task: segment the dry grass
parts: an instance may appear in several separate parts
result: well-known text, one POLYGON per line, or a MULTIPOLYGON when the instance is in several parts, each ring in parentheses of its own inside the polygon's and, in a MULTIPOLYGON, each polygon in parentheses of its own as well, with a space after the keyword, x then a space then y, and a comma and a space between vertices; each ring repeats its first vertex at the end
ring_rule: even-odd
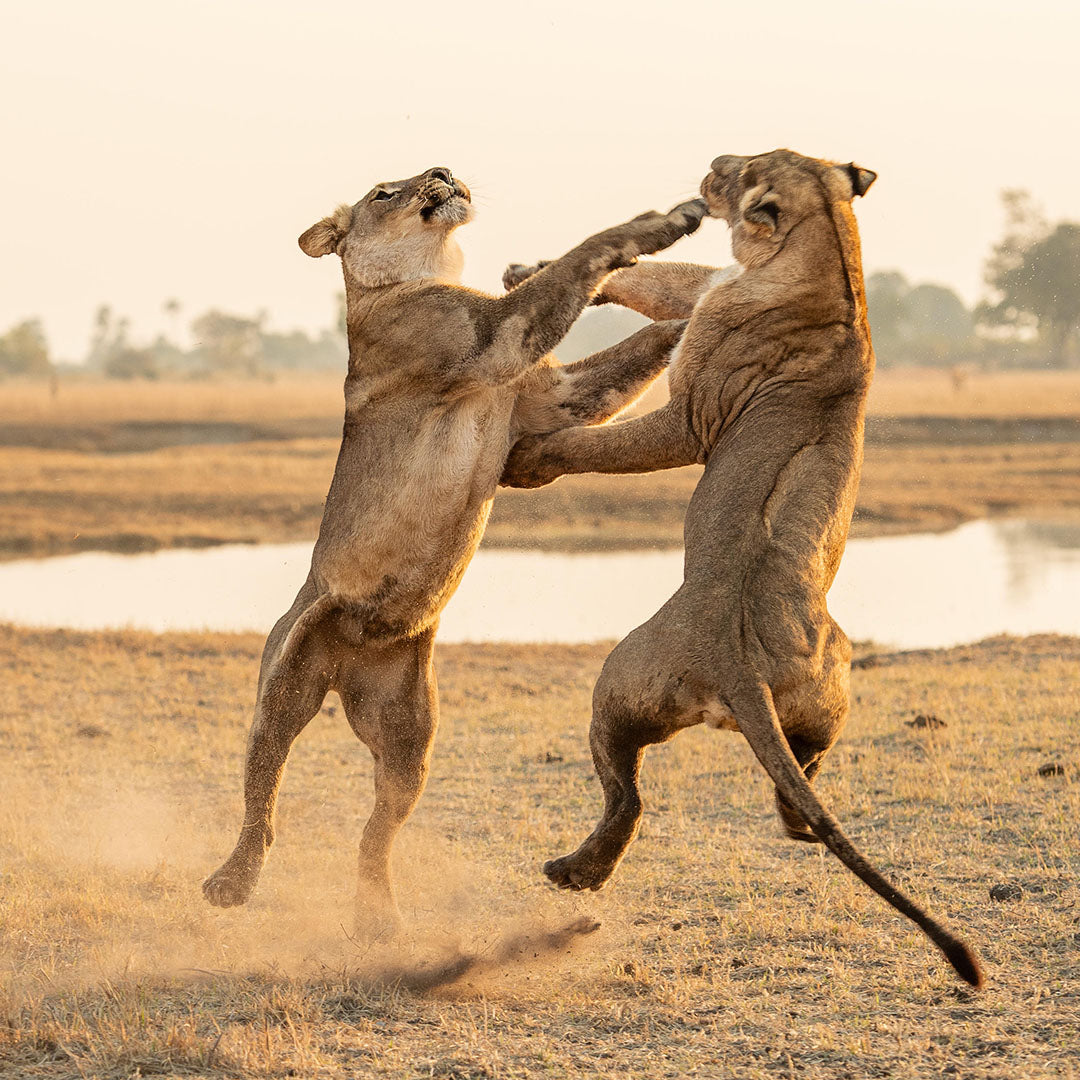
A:
MULTIPOLYGON (((55 401, 44 384, 5 383, 0 391, 0 557, 97 549, 126 551, 227 542, 313 540, 336 456, 340 429, 340 379, 320 376, 267 383, 118 384, 87 381, 64 385, 55 401)), ((853 535, 946 528, 972 518, 1002 515, 1080 517, 1080 371, 972 376, 961 391, 954 390, 948 372, 884 372, 874 384, 865 471, 853 535)), ((538 492, 501 492, 488 530, 488 546, 538 547, 556 550, 678 546, 685 509, 700 470, 688 469, 635 477, 573 476, 538 492)))
POLYGON ((990 986, 980 995, 965 990, 921 937, 826 855, 779 839, 768 785, 740 739, 697 729, 652 752, 646 764, 647 823, 612 886, 586 898, 554 893, 540 884, 538 861, 581 839, 599 804, 585 741, 589 693, 605 651, 602 647, 452 647, 439 650, 444 715, 429 790, 396 849, 400 890, 412 937, 397 947, 364 951, 345 938, 354 845, 370 804, 370 762, 331 703, 300 739, 285 784, 278 841, 257 896, 246 909, 221 913, 202 904, 197 882, 230 848, 238 812, 238 771, 261 641, 251 636, 84 634, 0 629, 0 860, 0 1075, 23 1078, 167 1076, 246 1077, 685 1077, 1073 1077, 1080 1030, 1080 949, 1078 707, 1074 681, 1080 641, 1050 637, 886 658, 853 674, 854 717, 821 780, 821 790, 875 861, 968 935, 984 956, 990 986), (604 924, 572 954, 500 964, 427 996, 386 984, 386 974, 460 951, 494 953, 504 933, 560 925, 583 914, 604 924), (994 904, 987 890, 1000 881, 1023 885, 1021 902, 994 904), (948 724, 939 731, 914 731, 904 721, 931 710, 948 724), (1065 775, 1039 778, 1039 765, 1060 760, 1065 775))
MULTIPOLYGON (((338 427, 342 409, 342 375, 322 373, 280 375, 269 381, 220 379, 209 381, 161 382, 125 382, 73 377, 61 380, 56 394, 45 381, 7 381, 0 384, 0 424, 91 425, 130 422, 263 422, 308 417, 326 418, 338 427)), ((1080 417, 1080 371, 1046 371, 962 372, 959 388, 953 370, 926 368, 879 369, 875 377, 868 410, 872 416, 1018 417, 1080 417)), ((644 404, 654 407, 667 398, 662 381, 644 404)))
POLYGON ((56 393, 47 381, 10 381, 0 384, 0 424, 64 426, 90 426, 131 422, 264 422, 306 417, 331 417, 340 428, 343 374, 314 373, 276 377, 272 380, 232 379, 173 382, 122 381, 72 377, 60 380, 56 393))
MULTIPOLYGON (((260 542, 314 540, 337 451, 337 440, 306 439, 287 442, 244 442, 223 446, 183 446, 131 454, 86 453, 0 447, 0 557, 94 550, 134 551, 225 542, 260 542)), ((960 446, 869 444, 853 531, 854 536, 946 528, 974 518, 1001 516, 1080 518, 1080 442, 960 446)), ((701 470, 692 468, 638 477, 571 476, 539 491, 500 491, 485 540, 486 546, 576 550, 680 546, 684 512, 701 470)))
POLYGON ((4 520, 0 540, 0 552, 41 554, 94 549, 126 551, 227 542, 283 541, 315 538, 338 447, 329 440, 297 440, 286 443, 248 441, 224 446, 171 447, 146 453, 119 454, 46 451, 23 447, 0 449, 0 499, 4 520))
POLYGON ((984 373, 961 369, 948 370, 900 368, 877 371, 869 400, 869 415, 875 416, 983 417, 990 418, 1039 417, 1080 418, 1080 371, 1007 371, 984 373))

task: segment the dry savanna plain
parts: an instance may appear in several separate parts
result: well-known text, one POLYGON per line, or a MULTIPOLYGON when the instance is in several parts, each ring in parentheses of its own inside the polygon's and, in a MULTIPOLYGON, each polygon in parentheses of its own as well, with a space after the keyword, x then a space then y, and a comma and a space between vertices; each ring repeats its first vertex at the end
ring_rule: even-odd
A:
MULTIPOLYGON (((94 550, 132 551, 219 543, 314 540, 342 431, 342 380, 326 375, 233 383, 154 383, 64 382, 54 395, 46 383, 0 384, 0 558, 94 550)), ((945 529, 975 518, 1013 516, 1080 520, 1080 372, 973 374, 961 377, 946 371, 884 371, 875 380, 869 411, 865 465, 853 536, 945 529)), ((564 551, 681 545, 684 510, 701 470, 688 468, 635 477, 571 476, 537 492, 502 491, 484 541, 490 547, 534 547, 564 551)), ((655 405, 665 392, 659 385, 641 407, 655 405)))
MULTIPOLYGON (((638 1077, 1075 1079, 1080 1076, 1080 638, 999 638, 950 650, 900 653, 860 644, 852 677, 853 716, 816 784, 852 837, 885 872, 957 929, 981 952, 988 986, 978 993, 961 984, 925 938, 821 850, 781 838, 769 784, 742 739, 696 728, 646 756, 643 830, 612 883, 598 894, 560 894, 545 884, 539 863, 574 846, 593 824, 601 802, 586 743, 591 689, 609 646, 452 645, 436 650, 443 714, 427 792, 396 844, 395 870, 406 929, 397 941, 368 944, 352 932, 355 843, 372 804, 372 764, 332 696, 298 741, 283 785, 277 841, 256 895, 246 907, 222 912, 204 904, 197 886, 231 848, 240 814, 239 775, 262 639, 252 635, 0 629, 0 1078, 78 1078, 638 1077)), ((314 378, 230 384, 0 384, 0 555, 6 556, 314 538, 337 445, 340 381, 314 378)), ((972 375, 882 372, 875 386, 855 535, 933 529, 988 515, 1080 519, 1080 373, 972 375)), ((501 492, 486 544, 576 550, 677 544, 694 469, 637 478, 572 477, 540 492, 501 492)))

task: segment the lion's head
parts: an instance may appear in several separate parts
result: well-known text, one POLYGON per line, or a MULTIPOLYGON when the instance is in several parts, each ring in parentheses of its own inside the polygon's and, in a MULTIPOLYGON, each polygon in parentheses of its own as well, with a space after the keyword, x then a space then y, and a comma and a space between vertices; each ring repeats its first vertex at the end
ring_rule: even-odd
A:
POLYGON ((469 189, 445 167, 435 167, 409 179, 378 184, 356 204, 343 205, 299 236, 299 247, 312 258, 336 252, 341 257, 347 279, 362 287, 373 287, 426 278, 456 279, 461 271, 463 256, 451 233, 470 220, 474 214, 469 189))
POLYGON ((754 156, 725 155, 716 158, 701 185, 701 192, 709 207, 710 215, 726 220, 732 228, 732 247, 736 259, 747 268, 762 265, 782 249, 787 238, 800 222, 823 212, 832 213, 838 202, 849 204, 855 195, 863 196, 876 178, 876 173, 853 164, 843 164, 807 157, 788 150, 777 150, 754 156))

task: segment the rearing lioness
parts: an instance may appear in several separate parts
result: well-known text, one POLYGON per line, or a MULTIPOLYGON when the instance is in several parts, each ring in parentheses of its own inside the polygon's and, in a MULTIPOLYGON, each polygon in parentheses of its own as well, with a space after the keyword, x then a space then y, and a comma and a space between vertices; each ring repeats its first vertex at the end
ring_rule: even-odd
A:
POLYGON ((564 368, 547 358, 609 272, 668 246, 697 227, 706 211, 700 199, 663 214, 650 213, 589 238, 512 295, 496 298, 457 285, 462 259, 452 231, 472 218, 470 191, 445 168, 434 168, 411 179, 378 185, 362 199, 315 224, 298 239, 302 250, 313 257, 336 253, 343 259, 349 352, 343 439, 307 581, 266 642, 245 766, 243 823, 234 852, 202 887, 211 904, 230 907, 249 899, 272 841, 276 795, 290 746, 333 688, 340 695, 349 724, 375 758, 375 805, 360 842, 359 929, 389 929, 398 921, 390 880, 389 855, 392 840, 421 795, 438 714, 432 648, 439 617, 479 543, 509 448, 520 434, 606 420, 638 396, 661 370, 684 325, 675 321, 646 328, 620 345, 564 368))
MULTIPOLYGON (((574 853, 546 864, 545 873, 561 887, 598 889, 611 875, 637 830, 642 809, 637 782, 643 749, 697 723, 741 731, 776 785, 778 810, 789 837, 825 843, 856 875, 929 934, 964 979, 978 987, 982 977, 972 951, 886 880, 853 846, 809 785, 849 714, 850 643, 827 611, 826 595, 838 568, 853 511, 861 463, 865 401, 873 368, 856 223, 850 203, 876 179, 873 172, 780 150, 755 157, 719 156, 701 186, 711 214, 728 220, 741 273, 655 262, 620 271, 605 283, 600 298, 625 304, 653 318, 691 317, 670 371, 671 403, 646 417, 600 429, 573 429, 517 443, 503 482, 534 487, 567 472, 636 472, 702 462, 706 468, 685 516, 685 583, 654 617, 630 634, 609 656, 595 690, 590 744, 605 796, 605 813, 594 831, 574 853)), ((525 268, 510 267, 508 280, 528 278, 525 268)))

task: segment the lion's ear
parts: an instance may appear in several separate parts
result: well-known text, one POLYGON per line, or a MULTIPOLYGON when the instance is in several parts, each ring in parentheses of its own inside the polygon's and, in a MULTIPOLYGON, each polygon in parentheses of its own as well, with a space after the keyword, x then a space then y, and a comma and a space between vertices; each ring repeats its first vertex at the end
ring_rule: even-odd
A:
POLYGON ((853 195, 864 196, 877 177, 876 173, 852 163, 842 167, 849 177, 852 187, 853 195))
POLYGON ((775 192, 767 189, 763 191, 759 188, 750 190, 743 198, 741 208, 742 217, 745 221, 770 234, 774 233, 779 226, 780 206, 778 198, 775 192))
POLYGON ((304 232, 297 240, 302 251, 314 258, 335 252, 340 242, 348 232, 352 221, 352 208, 344 204, 331 215, 324 218, 304 232))

